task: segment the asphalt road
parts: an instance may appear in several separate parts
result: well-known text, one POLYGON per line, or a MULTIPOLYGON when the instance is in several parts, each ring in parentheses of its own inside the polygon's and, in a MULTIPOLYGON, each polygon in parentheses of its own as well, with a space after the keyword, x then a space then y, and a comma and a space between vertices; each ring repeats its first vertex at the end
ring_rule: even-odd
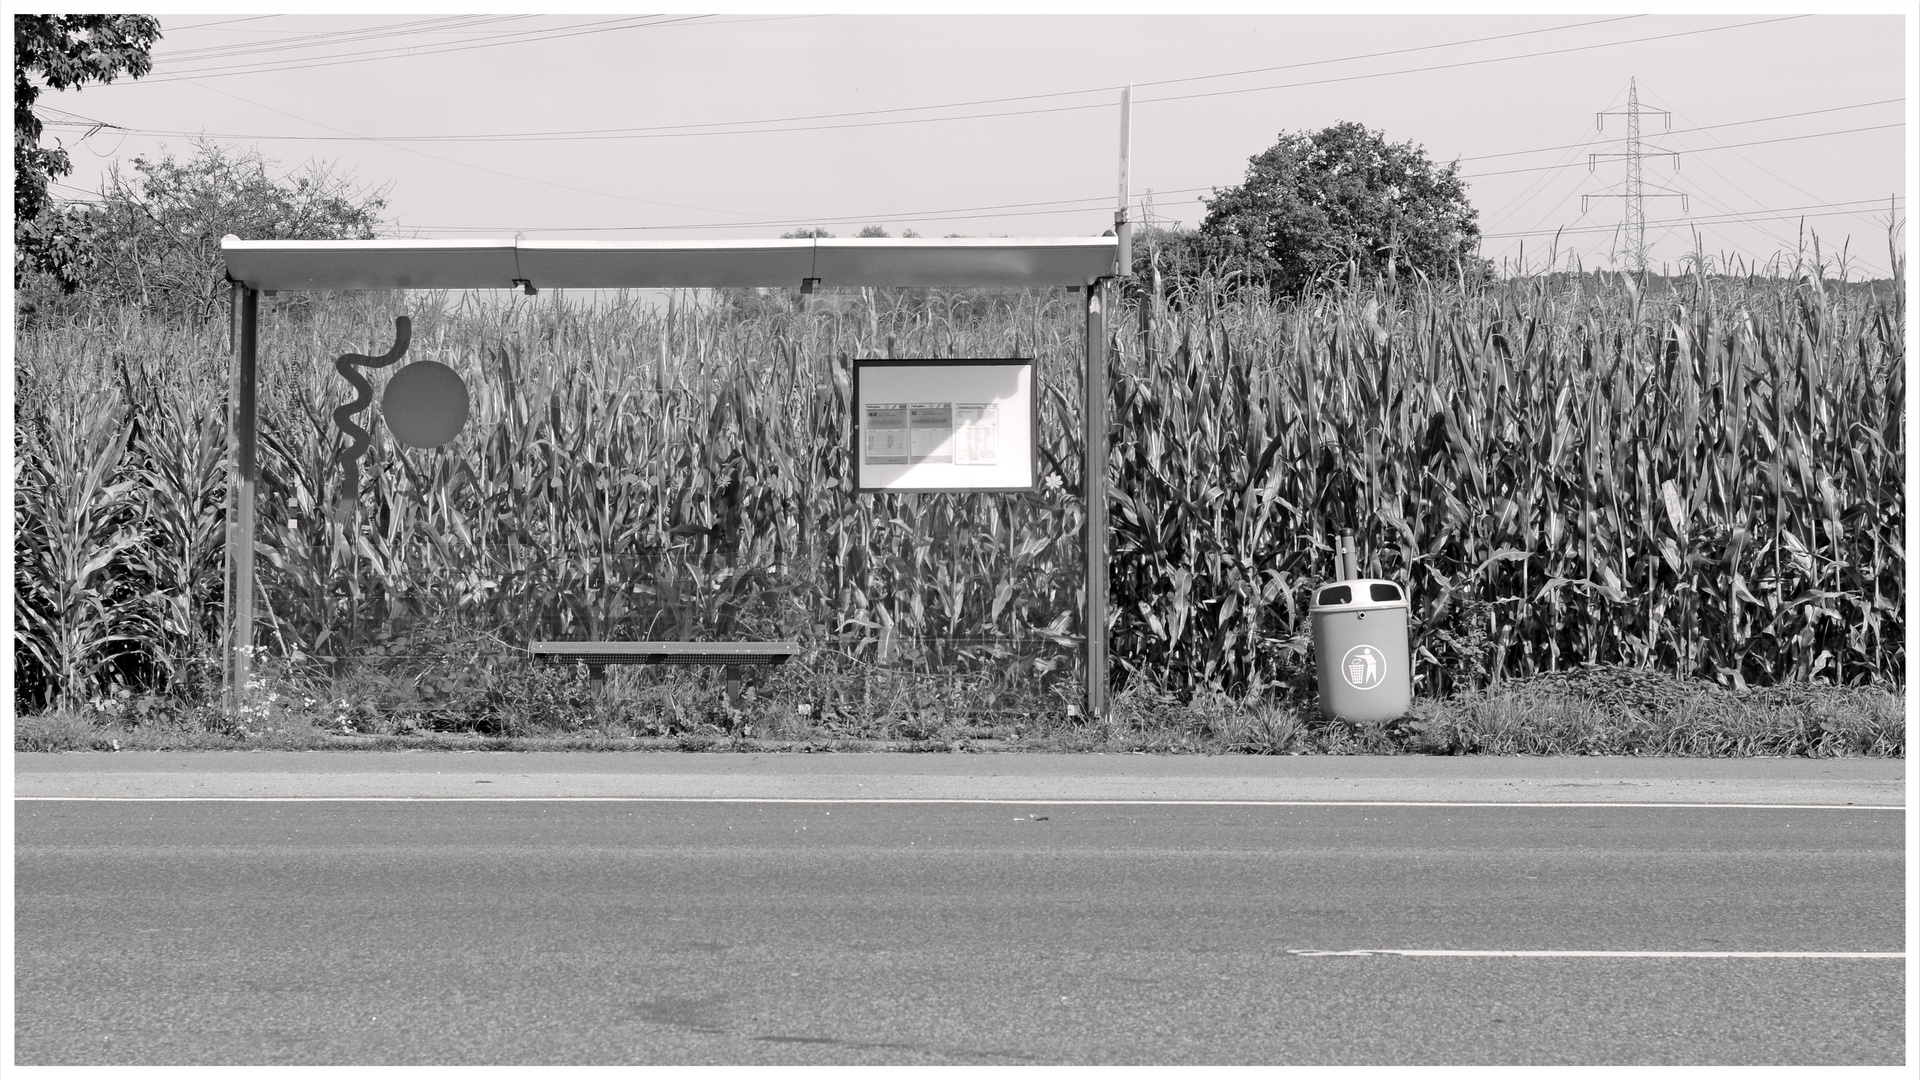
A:
MULTIPOLYGON (((237 754, 183 774, 203 794, 178 801, 34 801, 79 776, 115 775, 122 795, 163 794, 174 762, 136 768, 118 756, 16 759, 15 848, 16 1063, 56 1065, 331 1064, 1900 1064, 1906 1041, 1905 959, 1867 956, 1676 956, 1671 953, 1904 953, 1904 810, 1842 806, 1858 771, 1793 807, 1464 801, 1472 772, 1453 772, 1458 805, 1268 805, 1120 796, 1063 804, 1068 778, 1021 763, 1031 801, 873 802, 727 801, 775 776, 816 779, 813 790, 964 775, 948 762, 756 763, 716 794, 564 801, 472 795, 514 776, 546 776, 517 754, 432 759, 389 774, 391 802, 360 796, 234 796, 276 769, 288 786, 387 767, 325 755, 268 769, 237 754), (1480 950, 1493 956, 1317 955, 1351 950, 1480 950), (1517 950, 1610 955, 1499 956, 1517 950), (456 784, 468 798, 424 794, 456 784)), ((1166 766, 1115 759, 1058 771, 1195 795, 1213 765, 1166 766)), ((609 768, 642 787, 690 770, 688 757, 646 757, 609 768)), ((1270 763, 1270 787, 1319 768, 1270 763)))

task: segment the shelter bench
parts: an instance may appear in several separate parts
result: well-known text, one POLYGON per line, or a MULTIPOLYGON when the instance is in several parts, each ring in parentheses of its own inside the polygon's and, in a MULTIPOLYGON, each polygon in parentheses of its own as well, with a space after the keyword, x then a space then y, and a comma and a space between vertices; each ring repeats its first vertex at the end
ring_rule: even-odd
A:
POLYGON ((755 642, 605 641, 535 641, 530 643, 529 654, 534 662, 586 665, 591 678, 603 678, 607 665, 666 664, 718 665, 725 668, 725 685, 729 705, 735 705, 741 682, 736 669, 740 667, 768 667, 782 664, 800 651, 799 643, 791 641, 755 642))

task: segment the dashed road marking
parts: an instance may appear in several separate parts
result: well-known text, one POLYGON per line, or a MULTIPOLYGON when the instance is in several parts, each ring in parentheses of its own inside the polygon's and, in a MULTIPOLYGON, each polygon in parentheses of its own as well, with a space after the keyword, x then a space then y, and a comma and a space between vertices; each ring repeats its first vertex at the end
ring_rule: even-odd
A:
POLYGON ((1471 950, 1401 949, 1311 950, 1289 949, 1288 954, 1304 957, 1340 957, 1363 956, 1542 958, 1644 958, 1717 959, 1905 959, 1905 952, 1740 951, 1568 950, 1471 950))

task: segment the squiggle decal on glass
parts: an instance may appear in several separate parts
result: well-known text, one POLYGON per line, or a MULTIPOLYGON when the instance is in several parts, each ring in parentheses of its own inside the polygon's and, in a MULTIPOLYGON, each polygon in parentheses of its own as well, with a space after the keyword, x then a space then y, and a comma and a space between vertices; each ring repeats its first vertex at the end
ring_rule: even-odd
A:
POLYGON ((399 360, 409 346, 411 325, 408 317, 396 317, 396 342, 386 353, 377 357, 360 354, 344 354, 335 361, 336 370, 357 390, 354 400, 334 410, 333 415, 336 424, 353 438, 351 444, 341 452, 340 458, 344 459, 344 474, 341 493, 336 505, 341 516, 350 516, 359 502, 359 460, 370 443, 371 434, 352 420, 353 415, 365 409, 372 401, 372 386, 355 367, 384 368, 399 360))

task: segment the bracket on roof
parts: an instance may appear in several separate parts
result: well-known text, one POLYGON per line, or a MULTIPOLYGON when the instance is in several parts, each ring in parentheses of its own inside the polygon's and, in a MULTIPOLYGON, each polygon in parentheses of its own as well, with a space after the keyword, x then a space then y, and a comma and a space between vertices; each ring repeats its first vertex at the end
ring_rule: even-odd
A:
POLYGON ((512 280, 512 285, 519 287, 524 291, 525 295, 531 296, 537 294, 538 290, 529 279, 516 278, 512 280))

